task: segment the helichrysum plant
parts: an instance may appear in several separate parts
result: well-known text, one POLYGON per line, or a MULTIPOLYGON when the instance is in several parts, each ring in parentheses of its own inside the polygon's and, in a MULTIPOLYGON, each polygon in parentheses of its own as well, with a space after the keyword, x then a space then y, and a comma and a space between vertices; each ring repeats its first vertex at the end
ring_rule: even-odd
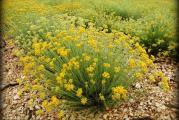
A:
POLYGON ((107 33, 103 32, 99 32, 91 26, 88 30, 81 27, 77 28, 72 26, 69 30, 65 30, 60 32, 55 36, 47 34, 46 37, 46 41, 42 42, 34 42, 33 47, 33 54, 29 56, 25 56, 20 59, 24 66, 24 71, 25 78, 21 81, 24 85, 24 91, 30 91, 32 98, 29 104, 33 106, 36 98, 40 98, 41 100, 42 110, 39 110, 38 113, 45 111, 50 112, 60 110, 60 115, 62 115, 61 107, 62 103, 70 106, 76 108, 84 108, 95 107, 101 109, 103 109, 117 102, 121 102, 125 100, 128 96, 128 89, 131 84, 137 80, 141 80, 147 72, 149 67, 153 67, 153 62, 148 56, 143 48, 130 37, 118 32, 107 33))

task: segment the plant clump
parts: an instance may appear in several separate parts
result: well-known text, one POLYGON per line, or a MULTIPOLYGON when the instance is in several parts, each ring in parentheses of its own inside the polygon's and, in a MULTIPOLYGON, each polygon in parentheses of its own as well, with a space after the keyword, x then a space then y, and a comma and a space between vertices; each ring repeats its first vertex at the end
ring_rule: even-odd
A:
POLYGON ((46 37, 46 41, 40 42, 34 42, 33 47, 33 51, 31 55, 26 55, 20 59, 24 67, 24 71, 25 78, 20 81, 24 84, 24 90, 22 91, 27 91, 31 93, 32 98, 30 102, 31 107, 36 104, 34 99, 38 98, 42 101, 40 102, 42 109, 37 112, 41 113, 44 111, 50 112, 55 111, 60 111, 59 116, 61 116, 63 111, 63 104, 68 105, 73 108, 78 109, 94 107, 102 110, 109 106, 114 105, 114 103, 118 103, 127 100, 128 94, 128 90, 134 82, 142 79, 148 71, 149 69, 154 67, 153 61, 149 57, 146 52, 139 44, 134 42, 136 38, 132 38, 120 32, 105 33, 104 31, 99 32, 92 26, 88 29, 81 27, 77 27, 71 26, 69 30, 65 30, 58 33, 56 36, 50 35, 46 37))

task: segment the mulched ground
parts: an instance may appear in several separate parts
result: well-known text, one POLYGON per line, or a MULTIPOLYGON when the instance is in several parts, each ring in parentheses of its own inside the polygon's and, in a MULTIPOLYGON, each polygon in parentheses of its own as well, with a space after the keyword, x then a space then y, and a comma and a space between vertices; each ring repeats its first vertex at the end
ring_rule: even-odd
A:
MULTIPOLYGON (((133 90, 135 91, 131 95, 135 93, 135 97, 131 98, 129 102, 118 105, 115 108, 109 109, 102 113, 91 113, 87 110, 79 111, 78 112, 70 110, 65 112, 67 113, 63 116, 65 120, 176 120, 177 104, 176 102, 177 92, 176 69, 177 67, 176 63, 168 58, 158 58, 155 63, 158 67, 157 69, 161 69, 170 80, 169 82, 171 89, 169 92, 165 92, 156 84, 150 84, 144 80, 135 84, 133 90)), ((13 46, 8 46, 6 45, 3 50, 3 60, 2 62, 4 66, 3 71, 3 80, 0 87, 1 89, 1 101, 0 99, 1 107, 1 115, 0 115, 3 120, 41 120, 39 119, 46 120, 51 120, 56 119, 51 116, 47 116, 39 117, 41 116, 36 116, 32 109, 27 108, 27 102, 29 98, 27 94, 25 97, 21 98, 17 94, 19 87, 16 83, 16 78, 24 77, 21 74, 21 69, 18 65, 18 58, 12 55, 13 46)))

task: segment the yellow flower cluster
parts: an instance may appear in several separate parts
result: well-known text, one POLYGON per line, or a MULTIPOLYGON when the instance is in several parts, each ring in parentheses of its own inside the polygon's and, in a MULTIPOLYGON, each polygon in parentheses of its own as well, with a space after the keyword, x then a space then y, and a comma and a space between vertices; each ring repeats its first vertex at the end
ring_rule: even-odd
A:
POLYGON ((61 84, 62 83, 65 76, 66 71, 62 71, 62 73, 61 71, 57 77, 56 76, 57 83, 61 84))
POLYGON ((85 105, 86 103, 87 105, 87 99, 88 98, 85 97, 81 98, 81 104, 85 105))
POLYGON ((57 52, 60 56, 65 57, 69 54, 69 50, 68 50, 63 47, 59 49, 57 49, 57 52))
POLYGON ((102 75, 104 78, 110 78, 110 74, 107 72, 103 72, 102 75))
POLYGON ((155 78, 152 74, 148 76, 149 80, 153 82, 155 81, 155 78))
POLYGON ((63 112, 61 109, 58 113, 58 118, 62 118, 64 113, 63 112))
POLYGON ((110 64, 108 63, 103 63, 103 66, 107 68, 111 67, 110 66, 110 64))
POLYGON ((74 85, 69 83, 65 84, 64 85, 64 86, 67 91, 71 91, 74 90, 74 85))
POLYGON ((161 83, 162 83, 161 86, 165 91, 168 91, 170 88, 168 82, 168 78, 167 77, 163 77, 161 83))
POLYGON ((136 64, 135 60, 131 58, 132 59, 129 59, 128 63, 129 67, 133 68, 137 65, 136 64))
POLYGON ((84 58, 85 61, 89 61, 91 58, 91 57, 85 54, 83 54, 84 58))
POLYGON ((82 88, 78 88, 78 90, 76 92, 76 96, 81 97, 83 92, 82 88))
POLYGON ((42 107, 44 107, 46 111, 50 112, 54 109, 53 108, 57 107, 60 103, 60 101, 56 96, 52 96, 50 102, 49 102, 46 100, 45 99, 42 103, 42 107))
POLYGON ((32 88, 32 90, 42 90, 43 88, 43 86, 39 85, 33 85, 32 88))
POLYGON ((136 80, 141 80, 143 76, 143 74, 139 72, 138 71, 135 75, 135 77, 138 79, 136 80))
POLYGON ((34 74, 34 71, 32 71, 33 69, 36 65, 34 58, 30 56, 24 56, 26 57, 22 57, 21 56, 20 61, 23 65, 24 66, 23 73, 26 75, 30 74, 34 74))
POLYGON ((102 102, 103 100, 104 102, 105 98, 100 92, 99 97, 102 102))
POLYGON ((88 42, 88 44, 92 47, 96 47, 97 44, 95 40, 94 39, 90 39, 88 42))
POLYGON ((114 67, 114 71, 117 73, 120 72, 120 67, 114 67))
POLYGON ((148 70, 146 63, 142 61, 138 61, 138 64, 140 68, 141 68, 144 73, 146 73, 148 70))
POLYGON ((112 99, 115 100, 125 99, 126 98, 127 90, 122 86, 116 86, 118 87, 113 87, 112 90, 112 99))
POLYGON ((153 82, 154 82, 159 79, 162 80, 160 82, 162 83, 160 84, 163 90, 168 91, 170 89, 168 81, 168 78, 164 75, 165 74, 160 71, 155 71, 150 75, 148 76, 149 80, 153 82))
POLYGON ((40 43, 35 43, 33 44, 35 53, 35 55, 40 55, 41 51, 45 50, 46 49, 51 47, 52 46, 48 43, 46 42, 42 42, 40 43))
POLYGON ((86 68, 86 70, 89 74, 90 73, 94 71, 94 67, 92 66, 90 66, 86 68))

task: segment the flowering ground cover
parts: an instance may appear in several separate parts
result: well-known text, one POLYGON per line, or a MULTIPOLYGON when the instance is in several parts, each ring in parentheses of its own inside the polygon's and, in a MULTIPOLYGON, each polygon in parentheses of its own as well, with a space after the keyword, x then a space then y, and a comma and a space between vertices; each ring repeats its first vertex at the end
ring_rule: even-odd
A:
POLYGON ((3 40, 2 44, 3 62, 3 73, 4 79, 1 86, 2 100, 1 114, 4 119, 34 119, 60 119, 81 120, 122 119, 176 119, 177 110, 176 103, 176 69, 177 64, 174 58, 176 55, 175 48, 177 47, 175 34, 176 34, 175 24, 176 16, 176 9, 175 2, 171 0, 152 0, 149 2, 145 0, 136 0, 135 2, 131 0, 102 0, 96 1, 86 0, 75 0, 71 1, 57 0, 7 0, 3 2, 3 15, 2 34, 3 40), (161 6, 155 5, 160 3, 161 6), (164 10, 163 6, 167 6, 164 10))

